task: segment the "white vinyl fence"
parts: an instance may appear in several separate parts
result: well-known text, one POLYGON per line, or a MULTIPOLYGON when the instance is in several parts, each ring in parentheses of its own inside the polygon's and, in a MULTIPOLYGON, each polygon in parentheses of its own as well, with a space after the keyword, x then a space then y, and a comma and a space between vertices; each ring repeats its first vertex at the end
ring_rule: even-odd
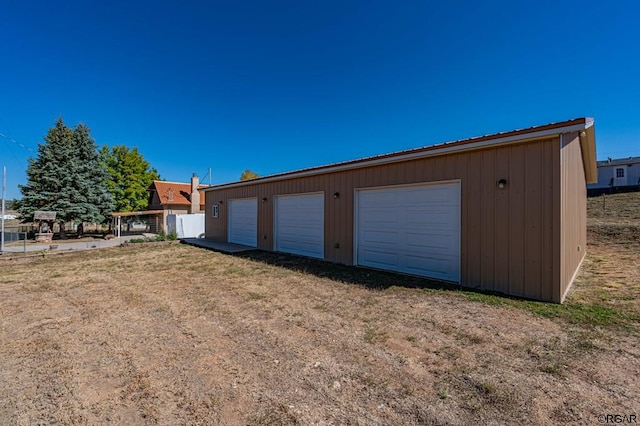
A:
POLYGON ((167 232, 170 233, 175 231, 179 239, 188 238, 197 238, 203 235, 205 231, 205 214, 181 214, 179 215, 167 215, 167 232))

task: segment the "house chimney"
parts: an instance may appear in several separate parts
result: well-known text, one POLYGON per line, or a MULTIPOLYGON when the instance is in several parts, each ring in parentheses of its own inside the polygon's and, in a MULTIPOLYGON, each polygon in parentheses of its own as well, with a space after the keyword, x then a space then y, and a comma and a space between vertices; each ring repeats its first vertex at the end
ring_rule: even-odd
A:
POLYGON ((199 182, 199 178, 198 180, 197 174, 193 173, 191 180, 191 191, 190 198, 191 204, 189 214, 200 213, 200 194, 198 190, 199 182))

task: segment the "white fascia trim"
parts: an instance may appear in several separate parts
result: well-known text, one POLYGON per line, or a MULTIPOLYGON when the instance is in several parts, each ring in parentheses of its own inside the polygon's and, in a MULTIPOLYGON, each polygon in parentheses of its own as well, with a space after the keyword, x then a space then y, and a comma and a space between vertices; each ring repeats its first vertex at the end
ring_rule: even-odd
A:
POLYGON ((465 151, 485 148, 497 145, 505 145, 567 133, 585 130, 593 125, 593 120, 588 122, 562 127, 523 134, 496 138, 473 143, 467 143, 463 145, 444 146, 440 148, 425 151, 409 153, 390 157, 373 159, 356 163, 344 164, 338 164, 331 167, 309 170, 268 177, 254 181, 253 180, 220 185, 220 186, 201 189, 201 191, 205 192, 224 189, 228 189, 236 187, 270 182, 282 180, 336 172, 367 167, 435 156, 446 154, 458 151, 465 151))
POLYGON ((595 121, 592 119, 587 119, 587 121, 582 125, 579 126, 583 126, 583 130, 585 130, 593 126, 595 121))
POLYGON ((191 183, 189 182, 183 182, 171 181, 155 180, 157 181, 153 181, 153 183, 160 182, 158 183, 174 184, 185 185, 189 185, 190 187, 191 183))

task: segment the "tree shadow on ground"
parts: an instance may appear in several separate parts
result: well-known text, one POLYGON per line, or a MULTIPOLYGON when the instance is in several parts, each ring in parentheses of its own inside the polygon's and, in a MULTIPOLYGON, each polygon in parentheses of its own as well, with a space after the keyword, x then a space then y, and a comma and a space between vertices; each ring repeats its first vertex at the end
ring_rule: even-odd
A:
POLYGON ((347 265, 336 264, 325 261, 293 255, 255 250, 234 254, 234 256, 288 269, 294 271, 313 275, 318 277, 325 278, 340 282, 359 285, 374 290, 383 290, 395 286, 409 288, 450 290, 460 290, 461 286, 457 284, 425 278, 347 265))

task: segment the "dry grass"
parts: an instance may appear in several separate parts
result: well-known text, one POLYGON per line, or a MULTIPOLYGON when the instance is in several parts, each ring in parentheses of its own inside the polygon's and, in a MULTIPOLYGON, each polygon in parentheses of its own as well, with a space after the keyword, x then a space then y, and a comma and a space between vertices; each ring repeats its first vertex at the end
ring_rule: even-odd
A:
POLYGON ((640 219, 640 192, 627 193, 597 196, 588 199, 588 216, 590 221, 590 225, 595 225, 603 223, 607 223, 615 225, 628 224, 638 226, 640 219))
POLYGON ((368 424, 556 424, 561 422, 596 423, 598 414, 629 414, 638 409, 640 358, 638 326, 639 247, 632 227, 612 238, 609 229, 589 227, 592 244, 584 268, 565 306, 540 304, 434 287, 429 281, 269 254, 229 256, 175 244, 147 245, 74 253, 63 256, 1 262, 0 274, 0 424, 368 424))
POLYGON ((640 313, 640 242, 640 192, 618 194, 589 198, 588 203, 588 237, 591 253, 587 258, 582 272, 578 279, 570 300, 580 303, 596 303, 621 313, 635 315, 636 323, 640 313))

